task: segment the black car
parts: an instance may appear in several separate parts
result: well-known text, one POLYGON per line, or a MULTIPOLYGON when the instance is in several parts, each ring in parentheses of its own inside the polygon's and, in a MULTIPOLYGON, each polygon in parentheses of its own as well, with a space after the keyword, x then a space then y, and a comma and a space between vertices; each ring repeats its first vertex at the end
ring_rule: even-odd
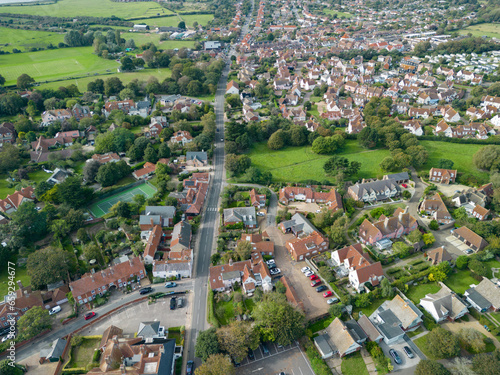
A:
POLYGON ((409 358, 411 359, 414 358, 414 355, 412 351, 408 346, 404 346, 403 349, 403 350, 408 357, 409 358))
POLYGON ((316 292, 322 292, 328 289, 327 288, 325 285, 320 285, 322 286, 318 286, 316 289, 316 292))
POLYGON ((187 364, 186 371, 186 375, 193 375, 194 366, 194 362, 191 360, 192 361, 188 361, 187 364))
POLYGON ((400 357, 397 352, 393 349, 390 349, 389 354, 390 352, 391 358, 392 356, 396 364, 402 364, 402 361, 400 357))
POLYGON ((170 310, 175 310, 177 306, 177 301, 176 297, 172 297, 170 301, 170 310))
POLYGON ((264 355, 269 355, 270 353, 268 348, 266 344, 264 343, 261 344, 261 348, 262 350, 264 355))
POLYGON ((145 287, 145 288, 140 289, 140 294, 142 295, 147 294, 153 291, 153 288, 149 287, 145 287))
POLYGON ((255 360, 255 356, 253 350, 250 349, 248 353, 248 356, 249 360, 255 360))

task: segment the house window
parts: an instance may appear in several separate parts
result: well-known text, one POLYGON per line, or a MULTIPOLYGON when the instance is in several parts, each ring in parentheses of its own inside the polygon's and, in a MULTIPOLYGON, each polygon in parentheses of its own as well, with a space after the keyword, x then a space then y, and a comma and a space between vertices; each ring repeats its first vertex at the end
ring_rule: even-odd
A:
POLYGON ((81 300, 83 298, 80 296, 78 296, 78 299, 81 300))
POLYGON ((98 289, 99 293, 101 290, 100 286, 98 289))
POLYGON ((26 307, 22 309, 22 312, 24 312, 28 310, 28 307, 26 307))
POLYGON ((10 324, 8 322, 4 322, 4 326, 8 326, 10 324))
POLYGON ((1 317, 0 319, 1 321, 5 321, 5 317, 1 317))

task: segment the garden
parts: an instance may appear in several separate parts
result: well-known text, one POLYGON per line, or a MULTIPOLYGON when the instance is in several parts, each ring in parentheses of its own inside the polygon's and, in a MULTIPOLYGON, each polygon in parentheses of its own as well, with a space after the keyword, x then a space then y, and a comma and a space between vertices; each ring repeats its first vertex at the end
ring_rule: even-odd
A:
MULTIPOLYGON (((234 291, 230 293, 214 293, 214 315, 220 325, 227 325, 236 319, 241 320, 249 320, 255 303, 252 298, 249 298, 243 295, 239 286, 235 284, 234 287, 234 291)), ((260 299, 262 296, 262 290, 258 287, 255 292, 256 299, 260 299)))
POLYGON ((68 362, 63 367, 63 373, 67 372, 74 374, 79 373, 83 374, 95 367, 99 367, 100 350, 99 352, 98 347, 102 336, 73 336, 71 339, 71 348, 68 362))
POLYGON ((343 358, 341 365, 342 374, 347 375, 368 375, 368 371, 365 364, 360 352, 356 352, 343 358))

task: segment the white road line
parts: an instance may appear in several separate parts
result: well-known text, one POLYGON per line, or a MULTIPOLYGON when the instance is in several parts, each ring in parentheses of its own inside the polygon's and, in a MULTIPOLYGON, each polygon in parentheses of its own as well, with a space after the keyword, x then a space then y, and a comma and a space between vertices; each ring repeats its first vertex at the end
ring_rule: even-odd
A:
MULTIPOLYGON (((264 360, 276 355, 281 354, 287 351, 294 349, 296 347, 292 347, 289 349, 285 350, 281 352, 277 352, 274 354, 272 354, 264 356, 261 349, 261 355, 262 353, 263 357, 259 359, 257 359, 251 362, 252 363, 258 362, 259 361, 264 360)), ((250 362, 246 364, 241 366, 242 367, 246 366, 246 365, 250 364, 250 362)), ((260 346, 259 349, 260 351, 260 346)), ((314 372, 313 373, 314 375, 314 372)))
POLYGON ((300 367, 298 368, 301 374, 303 375, 303 372, 302 372, 300 367))
POLYGON ((306 362, 311 372, 311 374, 315 374, 310 365, 304 354, 301 349, 299 345, 297 343, 297 348, 298 346, 299 350, 303 357, 305 362, 306 362))

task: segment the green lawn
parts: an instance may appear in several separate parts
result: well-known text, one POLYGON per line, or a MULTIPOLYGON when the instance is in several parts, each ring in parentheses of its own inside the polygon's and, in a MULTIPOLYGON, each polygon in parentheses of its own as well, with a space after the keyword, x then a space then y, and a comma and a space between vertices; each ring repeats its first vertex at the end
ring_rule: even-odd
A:
POLYGON ((234 307, 232 299, 231 300, 227 302, 221 301, 217 303, 216 302, 215 310, 215 314, 217 318, 221 325, 226 325, 230 323, 230 321, 232 321, 234 317, 234 307))
POLYGON ((12 194, 15 190, 13 187, 11 188, 8 187, 9 182, 7 180, 7 175, 0 175, 0 199, 2 199, 6 198, 7 195, 12 194))
MULTIPOLYGON (((494 259, 486 262, 484 262, 486 266, 488 269, 488 278, 492 278, 493 277, 492 273, 491 268, 495 268, 500 269, 500 262, 494 259)), ((500 271, 496 271, 495 277, 497 277, 497 279, 500 275, 500 271)))
POLYGON ((347 375, 360 375, 369 374, 363 359, 360 352, 356 352, 343 358, 341 365, 342 374, 347 375))
POLYGON ((306 327, 312 331, 312 333, 315 333, 322 330, 326 328, 332 323, 335 318, 332 316, 333 317, 328 317, 318 321, 306 327))
POLYGON ((47 173, 42 169, 39 170, 31 173, 29 173, 29 179, 38 183, 46 180, 52 175, 48 173, 47 173))
POLYGON ((244 303, 245 307, 249 310, 250 314, 252 312, 254 307, 255 307, 255 302, 250 298, 246 299, 245 299, 244 303))
MULTIPOLYGON (((31 277, 27 274, 27 270, 25 266, 21 267, 17 266, 14 266, 16 272, 15 275, 15 289, 18 290, 17 280, 20 280, 24 286, 30 285, 31 277)), ((9 282, 8 275, 8 268, 5 264, 0 274, 0 298, 8 294, 8 283, 9 282)))
POLYGON ((8 44, 8 46, 2 46, 1 50, 12 52, 13 48, 16 48, 22 51, 35 47, 36 48, 45 48, 50 42, 55 46, 64 40, 64 34, 62 33, 31 30, 14 29, 12 28, 0 27, 0 45, 4 45, 8 44))
POLYGON ((364 315, 369 316, 384 302, 387 300, 392 299, 390 298, 382 298, 380 299, 375 299, 368 307, 360 308, 355 307, 353 311, 359 313, 360 311, 363 312, 364 315))
POLYGON ((422 352, 425 355, 430 359, 435 359, 432 349, 428 347, 427 342, 426 335, 423 336, 418 338, 412 341, 418 346, 418 347, 422 352))
POLYGON ((162 49, 179 49, 183 47, 189 48, 193 48, 195 43, 194 41, 180 40, 170 40, 160 41, 160 34, 156 33, 133 33, 127 32, 121 34, 122 38, 127 39, 133 39, 137 47, 144 44, 152 42, 156 45, 161 46, 162 49))
POLYGON ((478 37, 485 36, 500 38, 500 24, 488 23, 482 23, 484 24, 479 24, 468 27, 459 31, 460 34, 465 35, 470 33, 474 36, 478 37))
POLYGON ((350 18, 354 16, 350 13, 338 11, 330 9, 324 8, 323 11, 324 14, 328 15, 332 14, 330 15, 336 14, 338 19, 339 18, 341 17, 350 18))
POLYGON ((92 362, 92 358, 94 353, 94 350, 97 349, 101 339, 83 339, 81 345, 72 347, 71 354, 71 360, 69 364, 68 364, 66 368, 76 368, 81 367, 85 368, 88 364, 92 362))
POLYGON ((430 282, 426 284, 420 284, 416 286, 411 286, 406 294, 406 295, 413 303, 417 304, 419 303, 421 298, 425 297, 425 295, 429 294, 433 294, 437 292, 441 289, 441 287, 435 283, 430 282))
POLYGON ((177 27, 179 23, 182 19, 188 27, 192 27, 193 23, 196 22, 201 25, 206 25, 215 17, 211 14, 207 14, 185 15, 181 14, 178 16, 162 17, 156 18, 136 20, 137 23, 147 24, 152 29, 160 26, 173 27, 177 27))
POLYGON ((160 83, 171 75, 171 70, 167 68, 161 69, 147 69, 135 72, 109 74, 98 76, 92 76, 75 79, 70 79, 62 81, 52 82, 40 85, 40 87, 45 89, 47 88, 56 89, 62 86, 67 86, 71 84, 75 84, 81 92, 87 91, 87 84, 92 81, 99 78, 105 80, 114 77, 118 77, 122 82, 125 85, 135 79, 142 81, 147 81, 151 77, 156 77, 160 83))
POLYGON ((478 284, 480 283, 470 275, 470 271, 466 270, 462 270, 457 272, 450 275, 444 282, 447 286, 457 293, 463 294, 467 289, 469 289, 471 284, 478 284))
MULTIPOLYGON (((310 146, 296 147, 288 147, 282 150, 276 151, 268 149, 266 143, 256 143, 248 154, 252 160, 252 164, 264 171, 270 171, 273 175, 273 180, 277 182, 296 182, 313 179, 318 181, 331 180, 323 171, 323 166, 326 160, 334 155, 319 155, 312 152, 310 146)), ((335 155, 339 155, 347 157, 351 161, 357 161, 361 162, 361 168, 357 175, 350 179, 357 180, 361 178, 372 178, 383 174, 379 166, 380 163, 385 157, 390 155, 389 150, 379 150, 367 151, 359 147, 356 140, 348 140, 343 150, 335 155)))
POLYGON ((114 2, 110 0, 85 0, 84 3, 80 0, 60 0, 55 3, 46 5, 5 6, 0 8, 0 13, 23 14, 57 17, 79 17, 83 16, 106 17, 116 16, 123 19, 144 17, 145 18, 163 14, 172 14, 172 12, 155 2, 114 2))
MULTIPOLYGON (((5 77, 7 85, 15 84, 17 77, 24 73, 28 74, 38 82, 43 82, 43 81, 76 77, 98 73, 115 72, 119 64, 113 60, 106 60, 93 54, 93 47, 80 47, 76 48, 68 48, 16 54, 0 55, 0 66, 2 66, 2 75, 5 77)), ((60 82, 57 87, 61 86, 60 82)))
POLYGON ((472 160, 474 155, 480 148, 485 147, 485 145, 471 144, 460 144, 445 142, 421 141, 420 144, 425 147, 429 154, 428 160, 420 170, 427 172, 436 165, 439 159, 443 158, 452 160, 454 163, 453 169, 457 169, 458 173, 470 173, 485 181, 488 181, 488 173, 480 171, 475 167, 472 160))

